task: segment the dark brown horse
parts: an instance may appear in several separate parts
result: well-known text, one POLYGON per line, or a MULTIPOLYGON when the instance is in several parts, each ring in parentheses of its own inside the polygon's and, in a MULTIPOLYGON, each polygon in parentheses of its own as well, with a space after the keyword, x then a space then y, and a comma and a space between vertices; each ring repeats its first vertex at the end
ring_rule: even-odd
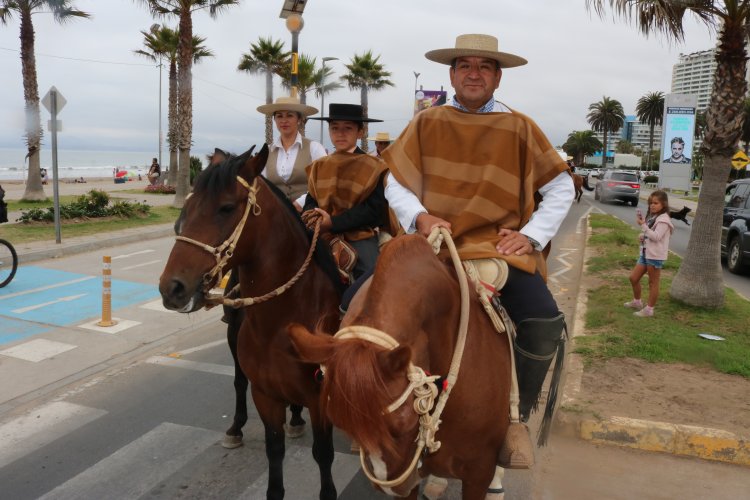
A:
POLYGON ((299 360, 285 331, 290 322, 332 331, 337 328, 340 291, 336 270, 329 252, 321 241, 313 250, 310 237, 292 205, 260 175, 269 151, 265 146, 255 158, 249 152, 210 167, 197 178, 193 194, 186 201, 178 237, 160 280, 160 289, 165 307, 182 312, 193 312, 207 304, 206 294, 216 283, 224 270, 232 268, 239 276, 241 296, 245 299, 244 316, 237 339, 237 357, 243 372, 251 382, 251 395, 265 427, 266 451, 269 462, 269 480, 267 496, 270 500, 283 498, 284 423, 287 405, 296 404, 309 407, 313 433, 313 455, 320 469, 321 484, 320 499, 335 499, 336 493, 331 474, 333 455, 332 428, 319 409, 319 386, 313 377, 316 366, 299 360))
POLYGON ((579 204, 583 193, 584 188, 589 191, 593 191, 595 189, 588 186, 588 176, 585 177, 574 173, 570 173, 574 183, 575 193, 575 199, 579 204))
POLYGON ((370 285, 364 287, 355 298, 342 322, 342 328, 337 339, 320 333, 311 334, 305 327, 292 326, 290 335, 302 358, 325 366, 322 396, 323 408, 333 423, 359 443, 363 451, 363 466, 386 493, 417 498, 419 478, 429 474, 463 480, 463 499, 484 499, 494 475, 498 457, 509 423, 511 368, 510 348, 507 336, 496 332, 479 302, 473 294, 469 301, 469 327, 458 378, 440 417, 441 423, 436 438, 441 444, 438 450, 421 456, 421 469, 407 473, 417 450, 416 440, 420 426, 414 407, 415 396, 408 388, 407 374, 412 364, 433 375, 447 375, 453 358, 461 310, 459 284, 454 268, 438 260, 424 237, 414 235, 395 238, 383 248, 370 285), (387 333, 399 345, 389 349, 371 341, 340 334, 359 329, 387 333), (385 483, 400 476, 404 480, 398 485, 385 483), (402 395, 407 395, 402 405, 398 401, 402 395))

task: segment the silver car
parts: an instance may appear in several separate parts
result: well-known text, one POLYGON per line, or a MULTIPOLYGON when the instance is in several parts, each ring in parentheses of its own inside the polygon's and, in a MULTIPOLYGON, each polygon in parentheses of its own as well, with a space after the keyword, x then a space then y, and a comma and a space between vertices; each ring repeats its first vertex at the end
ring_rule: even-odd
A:
POLYGON ((634 207, 638 205, 640 192, 640 182, 636 173, 630 171, 614 170, 605 170, 600 176, 595 188, 595 200, 599 200, 603 202, 617 199, 629 203, 634 207))

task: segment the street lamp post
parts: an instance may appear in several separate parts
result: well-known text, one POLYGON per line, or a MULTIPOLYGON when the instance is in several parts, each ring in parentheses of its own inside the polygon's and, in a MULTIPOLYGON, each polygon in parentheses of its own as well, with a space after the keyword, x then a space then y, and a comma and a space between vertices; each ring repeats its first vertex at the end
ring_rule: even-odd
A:
POLYGON ((304 22, 302 16, 297 13, 292 13, 286 19, 286 26, 292 35, 292 57, 291 80, 291 97, 297 97, 298 88, 298 36, 304 26, 304 22))
MULTIPOLYGON (((159 81, 158 104, 158 160, 160 167, 162 164, 162 146, 163 142, 162 125, 162 54, 159 54, 159 62, 158 66, 159 70, 159 81)), ((150 30, 153 35, 157 36, 158 32, 161 28, 160 24, 156 23, 151 26, 150 30)))
POLYGON ((415 71, 413 71, 413 73, 415 77, 415 83, 414 92, 412 98, 412 105, 414 108, 414 114, 416 114, 418 110, 416 103, 416 94, 418 87, 418 79, 420 75, 420 73, 415 71))
MULTIPOLYGON (((326 74, 325 70, 327 61, 338 60, 338 57, 332 57, 328 56, 322 58, 322 71, 323 75, 321 81, 321 86, 320 90, 321 98, 321 118, 325 117, 324 99, 325 93, 325 78, 326 74)), ((323 144, 323 119, 320 122, 320 143, 323 144)))

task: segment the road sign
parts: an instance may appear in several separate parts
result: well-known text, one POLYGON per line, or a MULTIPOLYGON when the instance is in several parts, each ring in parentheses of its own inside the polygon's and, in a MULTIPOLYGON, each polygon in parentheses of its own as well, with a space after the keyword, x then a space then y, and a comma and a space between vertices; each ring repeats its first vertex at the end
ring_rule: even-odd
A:
POLYGON ((67 102, 60 92, 53 86, 52 86, 46 95, 42 99, 41 101, 45 108, 51 113, 53 112, 51 108, 52 104, 51 99, 51 93, 54 92, 57 94, 56 98, 57 108, 56 112, 59 113, 63 108, 67 102))
POLYGON ((743 168, 750 163, 750 159, 742 150, 738 150, 732 158, 731 162, 734 168, 738 170, 743 168))

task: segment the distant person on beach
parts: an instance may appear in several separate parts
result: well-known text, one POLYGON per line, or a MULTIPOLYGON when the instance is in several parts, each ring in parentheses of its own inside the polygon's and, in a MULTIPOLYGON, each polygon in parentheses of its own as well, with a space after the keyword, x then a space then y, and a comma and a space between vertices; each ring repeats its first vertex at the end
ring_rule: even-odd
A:
POLYGON ((47 170, 43 168, 40 173, 41 175, 42 184, 45 185, 48 183, 48 175, 47 170))
POLYGON ((147 175, 151 185, 155 185, 157 182, 161 174, 161 170, 157 158, 153 158, 152 163, 150 167, 147 175))

